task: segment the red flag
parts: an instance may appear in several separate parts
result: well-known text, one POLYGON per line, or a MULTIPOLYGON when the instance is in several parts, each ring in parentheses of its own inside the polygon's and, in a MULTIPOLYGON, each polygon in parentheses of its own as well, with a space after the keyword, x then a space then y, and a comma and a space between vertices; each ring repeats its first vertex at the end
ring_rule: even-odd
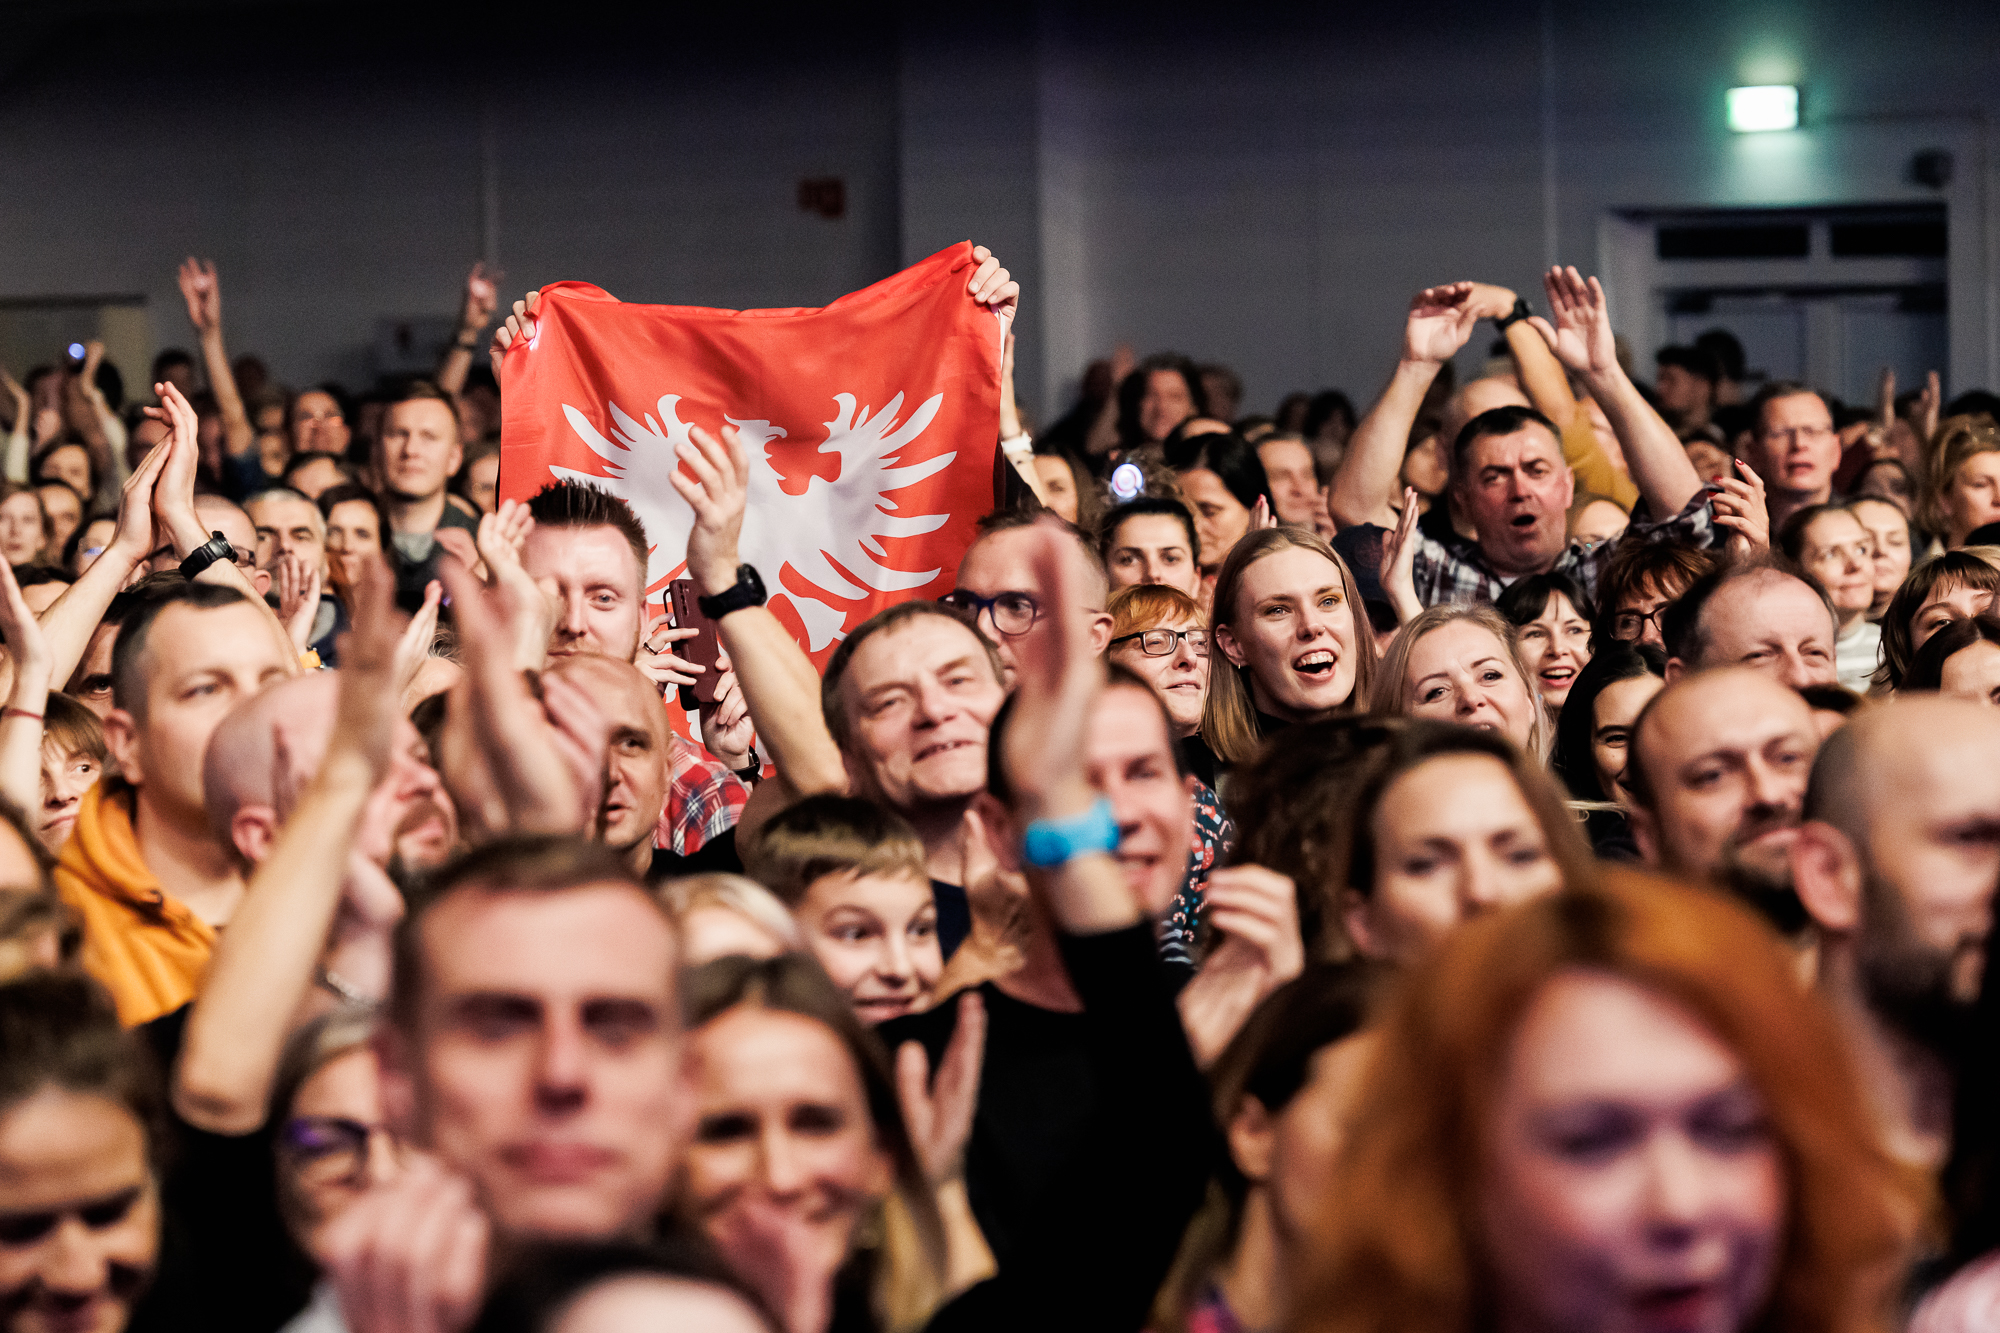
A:
POLYGON ((736 425, 751 460, 750 492, 741 545, 743 559, 759 568, 776 613, 820 665, 845 632, 892 602, 947 593, 978 518, 991 508, 1004 324, 968 296, 973 247, 965 242, 826 307, 742 311, 624 304, 588 283, 562 282, 541 289, 536 336, 505 355, 500 497, 524 500, 558 477, 589 481, 628 499, 644 524, 652 550, 646 586, 649 600, 683 570, 692 511, 670 484, 677 444, 695 424, 720 437, 725 422, 736 425))

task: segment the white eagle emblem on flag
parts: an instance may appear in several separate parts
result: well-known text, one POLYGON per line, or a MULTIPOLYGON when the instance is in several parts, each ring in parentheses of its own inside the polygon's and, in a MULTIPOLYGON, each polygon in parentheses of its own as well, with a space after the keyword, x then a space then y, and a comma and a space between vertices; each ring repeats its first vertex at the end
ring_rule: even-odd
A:
MULTIPOLYGON (((891 565, 883 539, 927 535, 949 521, 949 514, 904 515, 890 493, 923 481, 951 465, 955 451, 903 466, 901 456, 935 418, 944 395, 934 394, 898 424, 905 397, 899 392, 877 412, 845 392, 834 395, 835 416, 822 424, 827 436, 814 452, 840 459, 834 480, 811 474, 801 494, 789 494, 766 446, 789 433, 767 420, 723 418, 738 429, 751 462, 746 514, 740 539, 741 558, 763 572, 776 599, 788 595, 815 652, 842 636, 848 603, 876 593, 902 592, 927 585, 941 570, 909 571, 891 565), (779 572, 785 564, 823 596, 801 597, 794 588, 780 592, 779 572)), ((615 438, 606 438, 577 407, 564 403, 563 412, 579 438, 604 462, 602 475, 550 465, 555 478, 598 486, 629 502, 652 543, 647 582, 649 589, 682 569, 694 512, 671 484, 681 444, 690 442, 691 425, 678 415, 679 394, 661 395, 654 411, 637 421, 615 402, 607 403, 615 438)))

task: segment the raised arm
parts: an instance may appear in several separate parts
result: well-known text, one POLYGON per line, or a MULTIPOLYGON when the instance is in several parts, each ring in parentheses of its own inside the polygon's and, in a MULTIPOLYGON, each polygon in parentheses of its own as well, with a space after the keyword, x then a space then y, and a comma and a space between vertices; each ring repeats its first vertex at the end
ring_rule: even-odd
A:
MULTIPOLYGON (((735 609, 721 618, 717 627, 757 734, 778 771, 775 781, 760 784, 739 825, 739 839, 753 836, 763 819, 804 796, 847 790, 845 766, 822 717, 818 672, 799 645, 766 606, 735 609)), ((684 466, 672 474, 673 485, 696 512, 687 547, 688 572, 702 596, 717 596, 734 585, 740 561, 738 541, 747 502, 750 463, 736 430, 725 427, 726 445, 698 426, 679 453, 684 466)))
POLYGON ((0 711, 0 791, 22 811, 33 811, 41 804, 40 767, 46 703, 52 677, 47 641, 22 595, 11 568, 0 562, 0 634, 4 634, 13 664, 13 674, 4 709, 0 711))
POLYGON ((190 1123, 215 1133, 245 1134, 263 1124, 282 1046, 310 997, 354 865, 356 836, 372 794, 387 772, 399 713, 392 678, 397 636, 393 580, 380 556, 368 556, 352 593, 353 628, 342 640, 338 713, 326 753, 310 783, 285 817, 268 854, 251 874, 248 893, 218 944, 191 1014, 173 1082, 175 1109, 190 1123))
POLYGON ((1624 452, 1632 478, 1656 521, 1677 515, 1702 488, 1701 481, 1676 434, 1643 397, 1617 361, 1614 336, 1603 289, 1595 277, 1583 278, 1574 267, 1551 269, 1544 279, 1554 323, 1535 315, 1528 321, 1560 362, 1579 375, 1608 418, 1624 452))
POLYGON ((26 390, 4 367, 0 367, 0 390, 7 394, 13 408, 12 425, 5 442, 4 459, 0 459, 0 473, 7 481, 22 483, 27 482, 30 456, 30 435, 34 413, 33 401, 26 390))
MULTIPOLYGON (((165 442, 151 450, 123 485, 114 535, 104 551, 38 618, 51 658, 51 680, 67 682, 88 649, 89 642, 111 602, 155 548, 154 494, 161 473, 171 452, 165 442)), ((155 390, 164 393, 164 383, 155 390)))
POLYGON ((1465 345, 1484 309, 1473 300, 1476 283, 1458 282, 1426 289, 1413 298, 1406 323, 1402 353, 1388 385, 1357 426, 1329 488, 1328 505, 1333 522, 1342 527, 1363 523, 1395 526, 1393 502, 1401 490, 1399 478, 1410 433, 1424 399, 1441 366, 1465 345))
POLYGON ((442 356, 436 372, 437 386, 455 399, 460 395, 472 365, 474 350, 478 346, 479 336, 490 322, 497 307, 496 273, 489 273, 483 262, 476 262, 467 276, 455 340, 442 356))
POLYGON ((223 338, 218 274, 212 261, 203 261, 190 257, 178 269, 178 282, 188 308, 189 319, 198 333, 206 374, 223 421, 225 449, 230 456, 239 457, 254 448, 255 434, 231 368, 223 338))
POLYGON ((93 340, 87 344, 84 362, 77 372, 65 377, 63 388, 63 412, 66 423, 82 440, 92 459, 99 476, 113 475, 114 461, 123 442, 122 426, 111 411, 96 383, 96 375, 102 363, 105 349, 101 341, 93 340), (116 440, 107 428, 107 421, 120 429, 116 440))
MULTIPOLYGON (((152 451, 166 457, 153 492, 155 535, 172 546, 177 560, 185 561, 214 535, 200 523, 195 506, 194 485, 199 462, 198 423, 193 409, 173 384, 159 385, 162 407, 145 409, 148 414, 167 423, 173 432, 152 451)), ((266 618, 268 628, 283 649, 284 659, 296 674, 298 653, 286 628, 234 560, 217 559, 196 575, 197 580, 237 588, 266 618)))

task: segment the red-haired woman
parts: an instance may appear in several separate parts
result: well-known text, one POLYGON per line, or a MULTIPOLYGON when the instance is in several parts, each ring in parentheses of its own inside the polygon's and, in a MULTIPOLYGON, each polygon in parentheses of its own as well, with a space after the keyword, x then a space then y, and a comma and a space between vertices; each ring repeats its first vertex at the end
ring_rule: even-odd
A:
POLYGON ((1796 983, 1792 962, 1761 922, 1724 897, 1610 869, 1597 889, 1554 894, 1463 926, 1408 977, 1386 1012, 1375 1054, 1346 1125, 1348 1149, 1293 1271, 1295 1328, 1316 1333, 1546 1329, 1818 1330, 1853 1333, 1882 1328, 1922 1208, 1914 1188, 1880 1147, 1829 1013, 1796 983))

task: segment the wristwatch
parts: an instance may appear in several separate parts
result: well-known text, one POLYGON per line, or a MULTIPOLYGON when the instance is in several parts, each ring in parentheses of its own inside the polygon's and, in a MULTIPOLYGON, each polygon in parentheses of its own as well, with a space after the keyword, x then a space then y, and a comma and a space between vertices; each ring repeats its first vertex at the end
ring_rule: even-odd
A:
POLYGON ((1531 317, 1532 311, 1524 298, 1517 296, 1513 309, 1507 314, 1495 320, 1496 328, 1503 332, 1513 324, 1531 317))
POLYGON ((234 560, 234 547, 220 531, 213 531, 210 540, 194 550, 179 564, 179 571, 187 580, 192 581, 201 573, 219 560, 234 560))
POLYGON ((1115 851, 1120 841, 1118 825, 1108 798, 1100 798, 1087 812, 1070 818, 1037 820, 1028 825, 1023 836, 1023 858, 1029 865, 1041 868, 1053 868, 1085 854, 1115 851))
POLYGON ((757 570, 749 563, 738 565, 735 585, 714 596, 701 596, 697 598, 697 605, 702 614, 712 620, 719 620, 730 613, 744 608, 764 605, 766 598, 766 591, 757 570))

